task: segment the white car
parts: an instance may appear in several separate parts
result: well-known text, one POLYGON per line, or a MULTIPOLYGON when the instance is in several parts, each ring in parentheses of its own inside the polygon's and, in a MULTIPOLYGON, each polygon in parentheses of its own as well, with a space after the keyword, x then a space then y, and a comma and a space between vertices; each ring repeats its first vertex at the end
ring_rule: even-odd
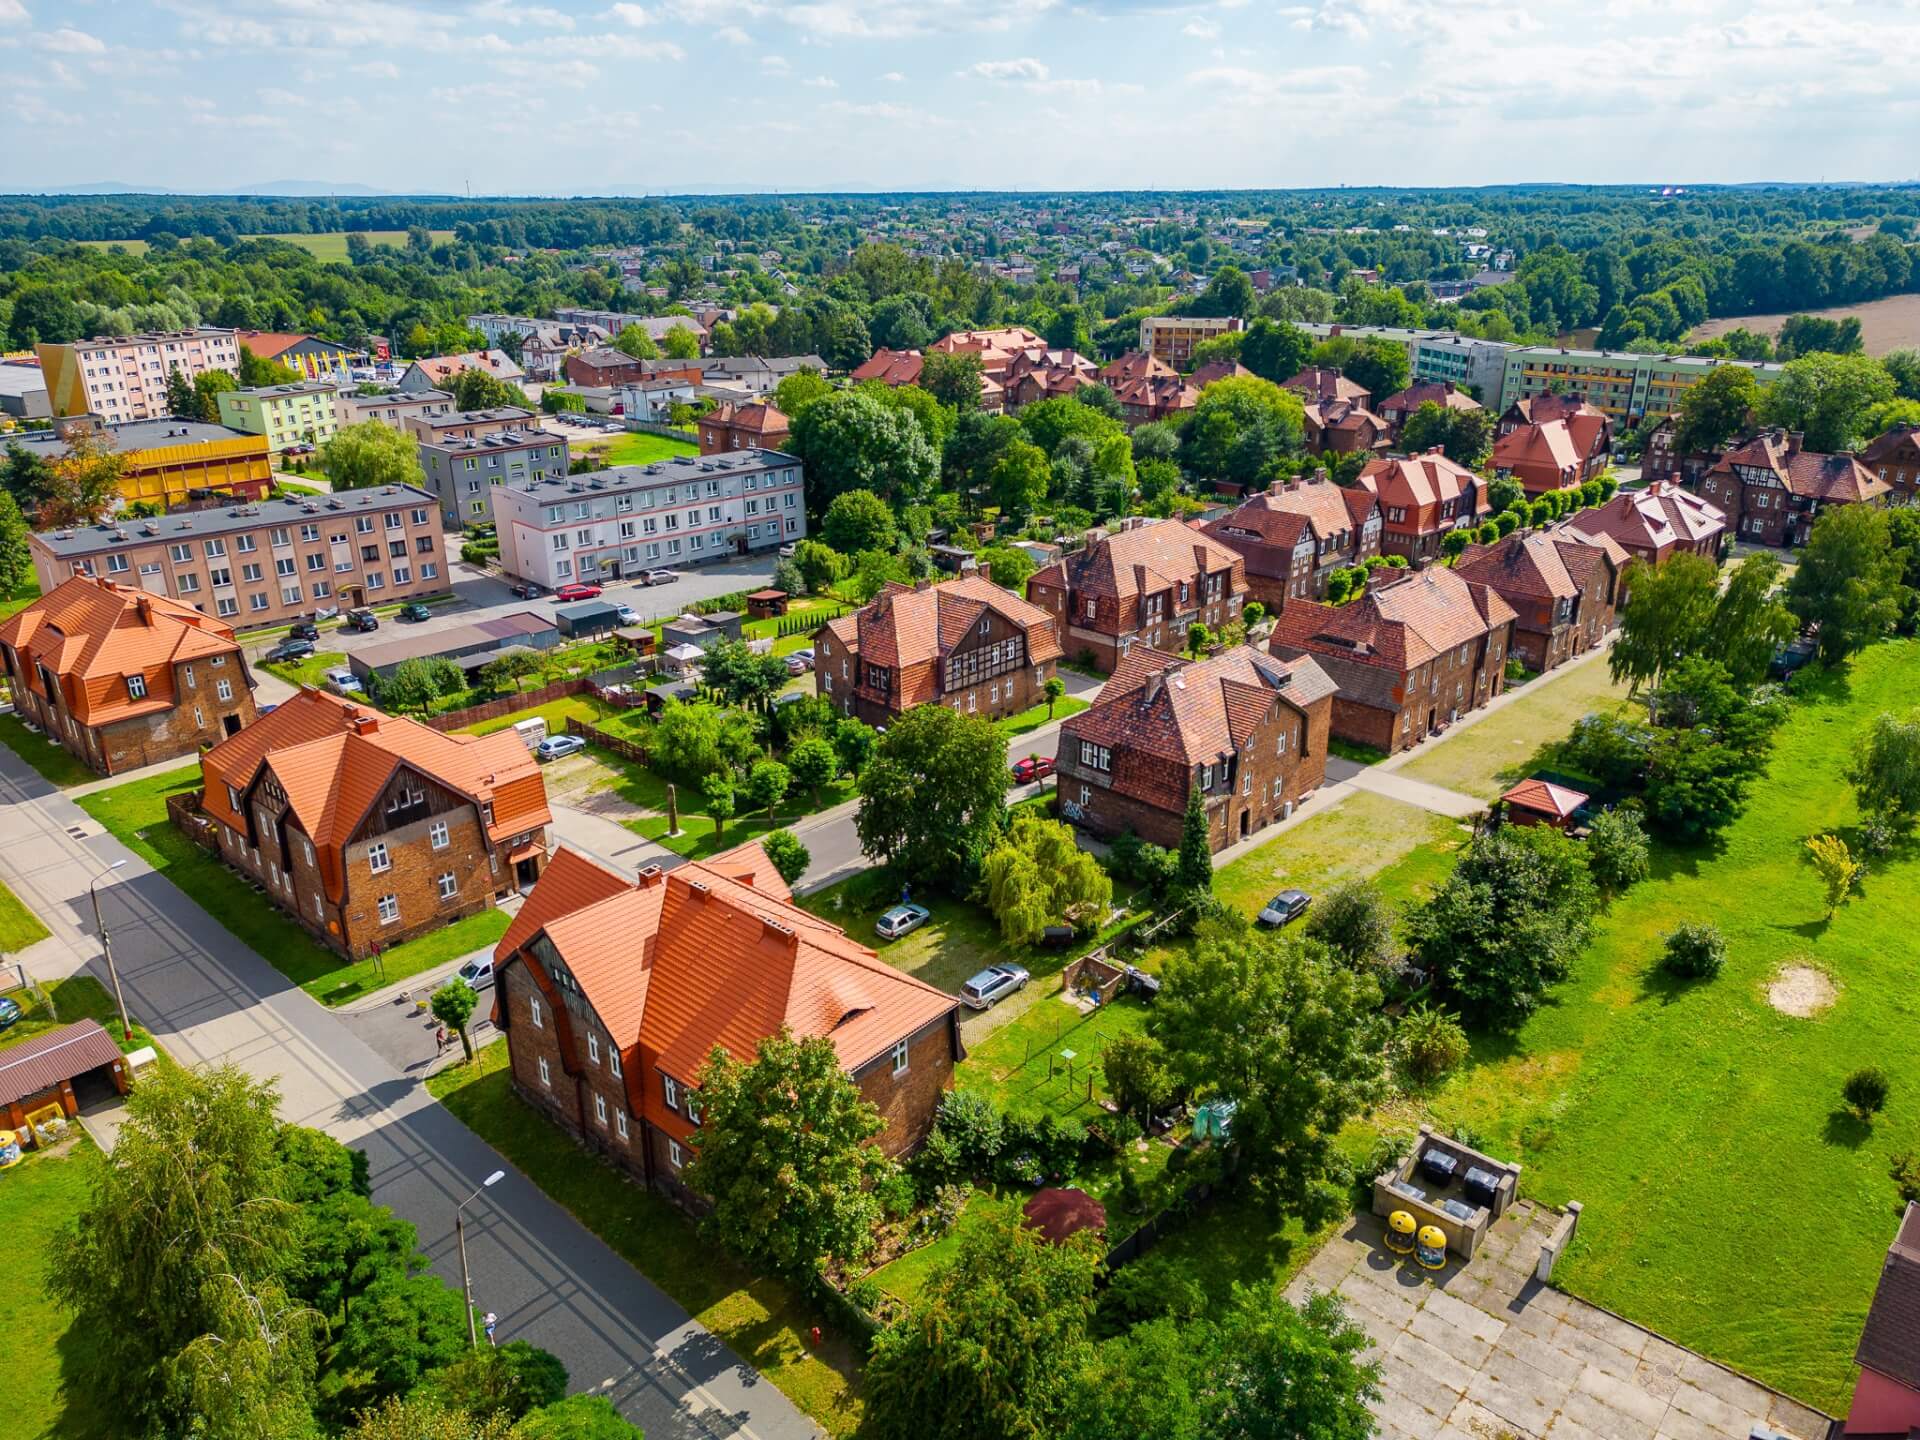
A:
POLYGON ((494 980, 492 957, 481 957, 464 964, 457 973, 459 978, 467 983, 470 988, 478 990, 492 985, 494 980))
POLYGON ((622 626, 636 626, 642 623, 639 613, 631 607, 623 605, 618 607, 617 616, 622 626))
POLYGON ((363 696, 365 692, 361 681, 349 668, 341 667, 326 672, 324 679, 325 688, 342 697, 363 696))
POLYGON ((551 761, 577 752, 586 748, 586 741, 581 737, 569 734, 551 735, 539 743, 534 752, 538 761, 551 761))
POLYGON ((885 912, 876 923, 876 934, 885 939, 898 939, 926 922, 930 917, 930 913, 924 906, 909 903, 896 906, 885 912))

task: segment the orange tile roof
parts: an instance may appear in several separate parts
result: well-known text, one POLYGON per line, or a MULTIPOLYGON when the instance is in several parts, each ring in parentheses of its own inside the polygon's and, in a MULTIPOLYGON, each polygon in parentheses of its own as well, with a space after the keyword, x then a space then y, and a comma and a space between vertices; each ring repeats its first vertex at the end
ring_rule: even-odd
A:
MULTIPOLYGON (((1058 659, 1063 652, 1051 616, 1037 606, 976 573, 914 588, 891 584, 853 617, 855 632, 851 640, 845 632, 845 619, 830 623, 835 635, 855 648, 863 660, 897 669, 942 660, 989 610, 1025 635, 1029 662, 1038 663, 1058 659)), ((903 703, 915 703, 903 694, 903 703)))
POLYGON ((1350 401, 1364 407, 1371 403, 1371 393, 1356 382, 1351 381, 1334 368, 1308 367, 1284 382, 1282 388, 1296 393, 1306 398, 1326 402, 1341 400, 1350 401))
POLYGON ((1236 535, 1244 539, 1256 537, 1267 544, 1291 547, 1298 544, 1302 534, 1310 533, 1321 542, 1356 528, 1376 503, 1370 492, 1350 490, 1321 479, 1287 487, 1276 487, 1246 500, 1232 512, 1206 525, 1206 533, 1231 546, 1236 535), (1359 498, 1358 515, 1353 502, 1359 498))
POLYGON ((1469 488, 1479 486, 1479 478, 1473 471, 1456 463, 1436 449, 1416 456, 1383 458, 1369 462, 1356 481, 1358 485, 1374 493, 1382 505, 1422 507, 1461 497, 1469 488))
POLYGON ((1530 778, 1520 782, 1501 795, 1500 800, 1537 812, 1552 815, 1560 819, 1568 818, 1590 798, 1586 794, 1535 778, 1530 778))
POLYGON ((30 687, 44 694, 39 669, 44 666, 59 682, 62 703, 84 725, 97 726, 172 709, 177 703, 173 667, 178 663, 217 656, 233 656, 236 673, 251 686, 231 627, 176 600, 81 574, 72 577, 0 625, 0 640, 19 653, 30 687), (126 680, 131 675, 141 676, 146 695, 134 697, 126 680))
POLYGON ((371 708, 305 687, 300 694, 202 756, 205 809, 232 828, 245 829, 246 821, 228 803, 227 786, 244 794, 263 768, 269 769, 287 794, 290 809, 316 848, 329 895, 340 894, 339 850, 356 832, 368 809, 403 765, 464 796, 492 820, 484 824, 491 844, 549 824, 552 819, 536 761, 510 729, 482 737, 444 734, 409 718, 386 716, 371 708))
POLYGON ((1620 491, 1601 505, 1577 512, 1564 522, 1590 535, 1606 534, 1631 547, 1660 551, 1678 542, 1702 543, 1726 531, 1726 515, 1716 506, 1664 479, 1637 491, 1620 491))
POLYGON ((274 359, 301 342, 313 338, 306 334, 295 333, 251 331, 242 330, 236 332, 236 340, 259 359, 274 359))
POLYGON ((1516 426, 1496 441, 1491 462, 1496 468, 1519 470, 1530 468, 1540 471, 1550 470, 1564 476, 1570 469, 1577 474, 1585 458, 1565 420, 1557 420, 1516 426))
POLYGON ((1117 390, 1127 382, 1144 379, 1177 377, 1178 373, 1171 365, 1147 352, 1136 350, 1122 355, 1102 368, 1098 373, 1102 382, 1117 390))
POLYGON ((850 378, 855 382, 878 380, 890 386, 897 386, 918 383, 924 364, 921 352, 916 350, 895 351, 883 347, 875 351, 874 355, 850 372, 850 378))
POLYGON ((1140 597, 1173 588, 1180 580, 1195 585, 1205 576, 1225 572, 1233 576, 1228 589, 1235 594, 1244 589, 1244 563, 1239 554, 1198 530, 1171 519, 1128 525, 1030 576, 1029 584, 1070 588, 1075 598, 1113 596, 1121 603, 1122 621, 1130 623, 1136 618, 1125 607, 1140 597))
POLYGON ((1478 640, 1494 628, 1511 623, 1518 617, 1507 602, 1485 585, 1472 583, 1445 567, 1431 567, 1401 581, 1372 589, 1348 605, 1337 607, 1309 602, 1291 602, 1276 620, 1273 647, 1276 654, 1297 650, 1327 654, 1405 674, 1456 646, 1478 640))
POLYGON ((725 401, 700 419, 702 424, 720 426, 740 431, 761 434, 772 432, 786 433, 791 424, 786 415, 770 404, 763 402, 754 402, 737 405, 731 401, 725 401))

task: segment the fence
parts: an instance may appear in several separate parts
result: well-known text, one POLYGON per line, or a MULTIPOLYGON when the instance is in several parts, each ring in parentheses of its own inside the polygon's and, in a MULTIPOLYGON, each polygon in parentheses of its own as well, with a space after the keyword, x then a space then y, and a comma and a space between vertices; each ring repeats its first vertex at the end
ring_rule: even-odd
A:
POLYGON ((649 753, 645 746, 628 739, 613 734, 591 723, 569 715, 565 720, 565 733, 582 738, 623 758, 644 765, 648 763, 649 753))
POLYGON ((172 825, 190 841, 210 854, 219 854, 217 824, 202 811, 203 790, 187 791, 166 796, 165 808, 172 825))
POLYGON ((855 607, 836 600, 831 608, 818 607, 802 612, 779 617, 774 630, 774 638, 782 638, 798 633, 810 633, 829 621, 841 617, 855 607))
POLYGON ((692 429, 678 428, 663 422, 643 420, 630 416, 622 416, 625 426, 629 430, 668 438, 691 444, 697 444, 697 431, 692 429))
POLYGON ((425 722, 431 728, 444 733, 459 730, 468 726, 587 692, 592 686, 592 677, 574 677, 532 690, 506 695, 475 705, 429 717, 425 722))

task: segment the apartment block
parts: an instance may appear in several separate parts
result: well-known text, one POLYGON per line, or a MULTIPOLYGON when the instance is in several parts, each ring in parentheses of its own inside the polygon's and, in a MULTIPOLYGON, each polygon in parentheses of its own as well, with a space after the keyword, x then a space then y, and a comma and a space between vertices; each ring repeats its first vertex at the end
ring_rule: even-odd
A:
POLYGON ((1719 360, 1714 358, 1542 347, 1516 347, 1507 355, 1502 407, 1550 390, 1588 402, 1618 422, 1634 423, 1647 414, 1664 415, 1678 411, 1681 396, 1721 365, 1740 365, 1751 370, 1763 388, 1778 378, 1785 367, 1776 363, 1719 360))
POLYGON ((570 460, 566 440, 543 431, 504 430, 469 438, 461 437, 420 444, 418 454, 427 487, 440 501, 442 522, 449 530, 489 523, 493 520, 492 492, 498 485, 525 488, 541 482, 565 480, 570 460))
POLYGON ((89 415, 63 418, 50 430, 24 432, 8 437, 7 443, 52 462, 69 453, 71 439, 82 434, 98 434, 103 445, 127 457, 120 483, 121 498, 128 503, 148 503, 168 509, 209 494, 252 500, 266 497, 273 481, 270 454, 265 438, 219 425, 169 418, 99 426, 89 415))
POLYGON ((274 386, 223 392, 216 398, 222 423, 232 428, 265 437, 271 452, 280 453, 296 446, 318 446, 333 436, 338 426, 338 384, 330 380, 310 380, 274 386))
POLYGON ((409 420, 449 415, 455 411, 455 402, 449 391, 429 390, 391 391, 370 395, 340 394, 336 401, 337 423, 342 428, 372 420, 398 430, 409 430, 409 420))
POLYGON ((238 373, 238 343, 232 330, 205 327, 179 332, 148 332, 125 337, 101 337, 64 344, 40 344, 36 346, 53 415, 95 414, 110 423, 159 418, 168 415, 167 381, 171 370, 180 369, 189 381, 211 370, 238 373))
POLYGON ((650 568, 715 561, 795 542, 806 534, 802 465, 797 458, 777 451, 743 450, 705 457, 680 457, 644 466, 621 466, 533 484, 524 489, 502 486, 491 492, 502 565, 510 574, 550 587, 636 575, 650 568))
POLYGON ((1307 322, 1296 327, 1318 340, 1339 336, 1386 339, 1403 347, 1409 359, 1412 380, 1447 382, 1474 397, 1485 409, 1503 408, 1509 398, 1504 392, 1508 358, 1518 347, 1510 343, 1480 339, 1448 331, 1307 322))
POLYGON ((1139 349, 1177 369, 1185 369, 1190 366, 1195 347, 1207 340, 1225 334, 1243 330, 1246 322, 1238 317, 1160 316, 1145 316, 1140 323, 1139 349))
POLYGON ((451 410, 413 415, 403 418, 401 427, 422 443, 441 443, 461 439, 471 439, 498 433, 539 431, 539 420, 532 411, 514 406, 478 410, 451 410))
POLYGON ((396 485, 300 499, 277 500, 32 535, 30 545, 36 577, 44 594, 75 574, 89 574, 178 601, 239 628, 283 624, 321 609, 415 600, 446 593, 442 531, 436 497, 413 485, 396 485))

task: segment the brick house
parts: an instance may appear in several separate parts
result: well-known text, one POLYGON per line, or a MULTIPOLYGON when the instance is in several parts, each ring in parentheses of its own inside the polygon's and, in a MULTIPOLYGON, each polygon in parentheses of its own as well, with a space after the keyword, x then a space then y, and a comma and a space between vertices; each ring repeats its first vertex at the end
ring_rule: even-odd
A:
POLYGON ((1324 402, 1309 401, 1304 408, 1304 441, 1307 451, 1317 454, 1328 452, 1343 454, 1384 451, 1392 445, 1392 429, 1385 420, 1359 403, 1341 400, 1324 402))
POLYGON ((1130 428, 1176 418, 1193 410, 1198 403, 1199 389, 1189 378, 1170 372, 1166 374, 1143 375, 1114 382, 1112 389, 1121 406, 1123 421, 1130 428))
POLYGON ((1444 730, 1461 714, 1480 707, 1502 691, 1515 616, 1511 607, 1491 588, 1462 578, 1449 568, 1435 567, 1415 572, 1376 572, 1389 578, 1341 608, 1300 601, 1281 614, 1269 647, 1282 660, 1310 654, 1337 686, 1330 723, 1333 736, 1394 754, 1444 730))
POLYGON ((1920 1430, 1920 1204, 1909 1202, 1882 1264, 1854 1358, 1861 1371, 1841 1434, 1854 1440, 1905 1440, 1920 1430))
POLYGON ((1637 491, 1620 491, 1600 505, 1577 511, 1565 521, 1587 535, 1606 535, 1621 546, 1630 557, 1658 565, 1672 554, 1682 552, 1700 554, 1717 561, 1723 557, 1727 542, 1727 519, 1717 506, 1667 480, 1658 480, 1637 491))
POLYGON ((1364 408, 1371 406, 1371 393, 1359 384, 1348 379, 1337 370, 1323 367, 1309 367, 1299 372, 1283 383, 1282 388, 1298 395, 1305 404, 1344 402, 1364 408))
POLYGON ((1830 505, 1860 503, 1886 506, 1894 488, 1850 454, 1824 454, 1803 450, 1801 434, 1771 428, 1729 448, 1699 482, 1699 494, 1724 513, 1737 538, 1771 546, 1792 547, 1804 544, 1818 515, 1830 505))
POLYGON ((1606 468, 1608 451, 1598 444, 1605 426, 1587 417, 1576 416, 1568 420, 1553 420, 1507 428, 1495 441, 1490 463, 1496 476, 1510 477, 1520 482, 1529 497, 1582 484, 1606 468))
POLYGON ((1365 489, 1336 486, 1323 478, 1275 488, 1248 499, 1230 513, 1207 523, 1204 533, 1244 558, 1248 596, 1276 614, 1294 599, 1321 599, 1332 571, 1355 565, 1379 553, 1381 529, 1380 509, 1374 495, 1365 489))
POLYGON ((1128 517, 1118 529, 1029 577, 1026 597, 1054 619, 1064 654, 1091 654, 1095 667, 1110 673, 1135 642, 1166 650, 1184 645, 1189 624, 1200 621, 1213 630, 1239 618, 1246 591, 1245 565, 1237 553, 1181 521, 1128 517))
POLYGON ((790 435, 789 418, 769 403, 757 402, 741 405, 727 400, 697 420, 699 452, 704 455, 740 450, 784 450, 790 435))
POLYGON ((1893 489, 1894 503, 1912 503, 1920 492, 1920 425, 1909 422, 1898 425, 1877 437, 1865 447, 1860 457, 1862 464, 1893 489))
POLYGON ((1511 534, 1490 546, 1471 545, 1454 561, 1453 572, 1466 581, 1486 585, 1507 602, 1515 616, 1509 651, 1537 673, 1550 670, 1597 645, 1612 628, 1629 555, 1617 542, 1605 534, 1588 535, 1570 526, 1511 534))
POLYGON ((1719 461, 1719 451, 1700 451, 1680 452, 1678 448, 1678 416, 1669 414, 1647 434, 1640 459, 1642 481, 1649 484, 1660 481, 1670 481, 1692 487, 1719 461))
POLYGON ((1099 382, 1114 390, 1117 394, 1124 385, 1141 380, 1179 378, 1179 371, 1162 359, 1141 349, 1124 353, 1099 369, 1097 376, 1099 382))
POLYGON ((962 1054, 956 999, 888 965, 837 927, 799 908, 757 841, 665 873, 651 865, 631 880, 565 848, 560 849, 495 949, 494 1023, 505 1034, 513 1086, 538 1111, 635 1178, 690 1205, 699 1201, 679 1180, 699 1141, 699 1074, 716 1046, 744 1063, 785 1025, 799 1038, 830 1038, 846 1072, 886 1122, 876 1144, 889 1155, 902 1156, 924 1140, 962 1054))
POLYGON ((852 370, 849 378, 856 383, 872 380, 877 380, 890 386, 917 384, 922 372, 924 360, 920 350, 894 350, 880 346, 871 357, 852 370))
POLYGON ((1190 792, 1198 788, 1206 804, 1211 848, 1216 852, 1284 817, 1323 782, 1334 687, 1324 670, 1310 656, 1283 661, 1244 644, 1195 663, 1142 645, 1130 649, 1092 707, 1067 718, 1061 726, 1056 775, 1061 814, 1079 826, 1109 840, 1128 831, 1171 850, 1179 846, 1190 792))
POLYGON ((546 861, 545 829, 551 819, 539 766, 511 729, 484 737, 443 734, 411 719, 389 716, 309 687, 201 757, 204 813, 217 823, 221 858, 254 880, 323 944, 356 960, 479 911, 534 882, 546 861))
POLYGON ((863 609, 829 622, 814 633, 816 692, 868 723, 885 724, 919 704, 949 704, 959 712, 995 719, 1020 713, 1044 702, 1043 685, 1053 676, 1061 651, 1054 619, 1043 610, 976 573, 913 587, 890 584, 863 609))
POLYGON ((1437 447, 1417 456, 1379 458, 1368 463, 1354 483, 1374 495, 1381 509, 1382 531, 1380 550, 1382 554, 1403 556, 1416 566, 1427 565, 1439 556, 1444 535, 1454 529, 1478 523, 1488 513, 1483 480, 1473 471, 1449 459, 1437 447))
POLYGON ((1525 426, 1561 421, 1572 427, 1578 422, 1577 435, 1582 447, 1610 453, 1614 436, 1613 419, 1605 412, 1576 394, 1541 393, 1516 399, 1501 415, 1496 427, 1496 439, 1525 426), (1597 442, 1588 438, 1591 433, 1600 437, 1597 442))
POLYGON ((74 575, 0 625, 0 647, 18 715, 45 732, 98 774, 109 775, 196 752, 204 745, 215 744, 255 723, 254 683, 231 626, 180 602, 88 575, 74 575))
POLYGON ((1375 409, 1379 416, 1390 426, 1395 437, 1399 436, 1407 420, 1424 404, 1437 404, 1448 411, 1477 411, 1483 408, 1475 399, 1449 382, 1436 380, 1417 380, 1401 391, 1381 401, 1375 409))
POLYGON ((601 345, 567 354, 561 366, 567 384, 588 388, 617 386, 652 378, 654 373, 646 362, 610 345, 601 345))

